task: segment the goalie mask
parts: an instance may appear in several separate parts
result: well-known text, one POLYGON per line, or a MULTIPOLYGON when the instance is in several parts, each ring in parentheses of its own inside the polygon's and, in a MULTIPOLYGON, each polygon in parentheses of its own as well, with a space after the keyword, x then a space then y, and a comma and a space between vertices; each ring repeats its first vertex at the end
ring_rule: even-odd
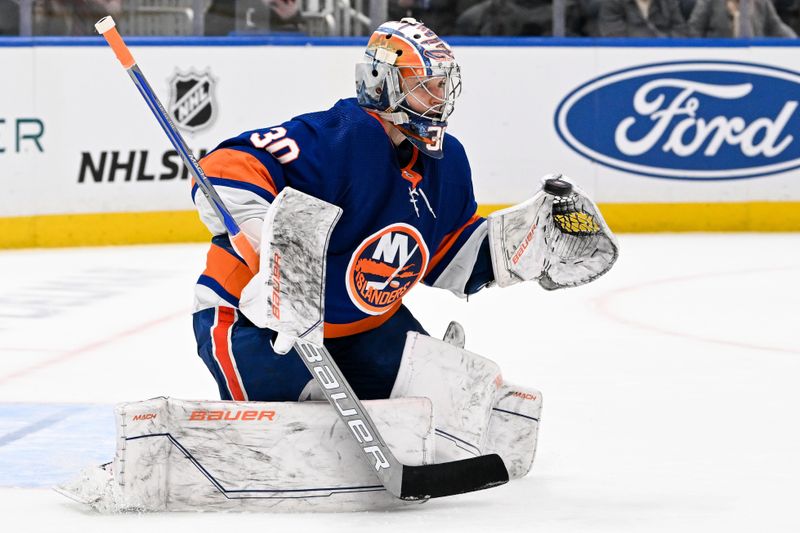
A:
POLYGON ((359 104, 366 108, 376 110, 381 118, 392 123, 416 146, 424 153, 437 159, 443 156, 442 146, 448 118, 453 113, 455 100, 461 89, 460 70, 448 45, 431 30, 411 17, 382 24, 371 36, 363 60, 356 65, 356 90, 359 104))

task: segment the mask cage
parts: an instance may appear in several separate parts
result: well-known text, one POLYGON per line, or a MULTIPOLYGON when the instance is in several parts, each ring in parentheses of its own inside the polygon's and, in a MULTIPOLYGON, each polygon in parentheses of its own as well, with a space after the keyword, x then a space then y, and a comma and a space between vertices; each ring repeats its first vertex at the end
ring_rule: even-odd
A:
POLYGON ((398 107, 409 113, 431 120, 445 123, 455 110, 455 102, 461 92, 462 86, 460 68, 457 64, 453 63, 443 66, 435 66, 425 69, 422 74, 423 68, 407 66, 395 67, 399 73, 399 100, 398 107))

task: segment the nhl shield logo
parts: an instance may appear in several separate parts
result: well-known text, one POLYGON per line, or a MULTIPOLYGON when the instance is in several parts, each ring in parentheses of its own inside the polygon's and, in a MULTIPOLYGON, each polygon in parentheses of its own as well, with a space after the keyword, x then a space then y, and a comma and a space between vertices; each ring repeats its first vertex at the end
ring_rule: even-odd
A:
POLYGON ((214 96, 214 81, 208 72, 199 74, 194 72, 190 72, 186 74, 178 73, 170 81, 171 95, 169 109, 170 116, 179 128, 193 132, 200 130, 211 125, 216 115, 216 104, 214 96))

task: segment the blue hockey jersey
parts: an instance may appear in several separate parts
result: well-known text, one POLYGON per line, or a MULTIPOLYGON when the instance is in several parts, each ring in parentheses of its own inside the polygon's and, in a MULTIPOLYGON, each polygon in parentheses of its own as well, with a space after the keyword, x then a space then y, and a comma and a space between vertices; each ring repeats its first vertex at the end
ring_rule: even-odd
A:
MULTIPOLYGON (((418 281, 464 295, 479 254, 487 254, 485 220, 477 215, 470 168, 464 149, 457 139, 447 133, 444 142, 444 158, 436 160, 420 154, 415 147, 409 158, 401 164, 398 153, 378 118, 359 106, 355 99, 344 99, 326 111, 298 116, 278 126, 249 131, 222 143, 199 163, 238 223, 251 236, 259 233, 246 229, 261 226, 270 203, 282 188, 289 186, 343 208, 343 213, 331 236, 328 252, 325 311, 325 336, 330 338, 350 335, 378 327, 399 309, 402 298, 418 281)), ((196 286, 195 311, 217 306, 236 306, 243 287, 252 277, 244 262, 233 252, 223 227, 194 183, 191 194, 203 221, 215 236, 207 257, 207 265, 196 286)))

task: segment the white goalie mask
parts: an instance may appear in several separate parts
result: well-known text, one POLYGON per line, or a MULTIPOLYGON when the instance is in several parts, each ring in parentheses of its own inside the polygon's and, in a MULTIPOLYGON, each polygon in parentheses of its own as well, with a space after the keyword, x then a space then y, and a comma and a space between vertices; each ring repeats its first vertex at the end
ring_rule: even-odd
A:
POLYGON ((411 17, 382 24, 371 36, 363 60, 356 65, 356 88, 359 105, 374 110, 384 119, 396 125, 407 138, 425 154, 435 158, 441 158, 445 130, 461 88, 460 70, 448 45, 431 30, 411 17))

